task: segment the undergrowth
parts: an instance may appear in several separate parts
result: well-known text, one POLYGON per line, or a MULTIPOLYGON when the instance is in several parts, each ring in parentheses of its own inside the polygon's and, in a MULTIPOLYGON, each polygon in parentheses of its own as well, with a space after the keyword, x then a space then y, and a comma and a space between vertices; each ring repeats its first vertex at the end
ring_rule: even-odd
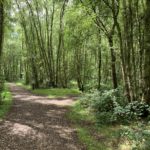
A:
POLYGON ((88 150, 149 150, 150 144, 149 145, 150 135, 149 112, 149 106, 144 103, 139 101, 135 101, 130 103, 127 103, 120 91, 116 90, 106 90, 104 91, 97 91, 88 93, 83 95, 80 99, 71 109, 69 115, 68 113, 68 118, 72 120, 76 127, 78 132, 78 136, 81 141, 85 144, 88 150))
POLYGON ((2 93, 2 104, 0 106, 0 119, 4 118, 6 114, 9 110, 11 106, 12 102, 12 97, 11 93, 10 93, 8 88, 6 84, 2 93))

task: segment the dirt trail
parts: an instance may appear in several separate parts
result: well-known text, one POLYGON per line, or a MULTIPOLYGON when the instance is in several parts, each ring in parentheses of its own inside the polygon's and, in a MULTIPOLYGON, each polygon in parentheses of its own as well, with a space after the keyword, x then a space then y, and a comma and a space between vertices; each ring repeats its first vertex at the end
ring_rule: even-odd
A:
POLYGON ((37 96, 32 94, 28 91, 24 89, 13 84, 9 84, 11 91, 13 95, 13 105, 10 111, 4 120, 0 122, 0 150, 86 150, 81 145, 78 140, 75 129, 71 125, 70 121, 66 119, 65 115, 68 110, 64 106, 72 104, 73 100, 71 99, 55 99, 51 100, 43 96, 37 96))

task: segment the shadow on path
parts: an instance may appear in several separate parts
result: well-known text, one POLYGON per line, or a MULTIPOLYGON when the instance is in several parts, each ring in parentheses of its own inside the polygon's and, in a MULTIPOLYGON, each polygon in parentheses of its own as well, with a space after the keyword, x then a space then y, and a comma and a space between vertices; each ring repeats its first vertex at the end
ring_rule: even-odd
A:
POLYGON ((64 107, 72 104, 74 99, 63 99, 62 101, 59 99, 55 99, 51 100, 45 97, 34 95, 24 89, 13 84, 9 84, 11 91, 13 95, 13 105, 10 111, 4 120, 0 124, 0 150, 84 150, 84 149, 79 142, 76 134, 76 130, 71 127, 70 121, 66 119, 65 115, 68 110, 64 107))

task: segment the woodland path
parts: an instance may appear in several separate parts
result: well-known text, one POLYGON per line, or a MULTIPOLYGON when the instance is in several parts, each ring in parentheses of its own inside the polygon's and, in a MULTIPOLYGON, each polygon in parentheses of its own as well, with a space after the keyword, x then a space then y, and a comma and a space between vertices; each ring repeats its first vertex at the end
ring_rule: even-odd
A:
POLYGON ((10 90, 13 96, 13 104, 11 109, 4 120, 0 122, 0 150, 86 150, 81 145, 77 138, 76 131, 72 126, 71 122, 66 118, 66 114, 69 110, 64 106, 70 105, 74 102, 72 98, 60 99, 49 99, 43 96, 38 96, 33 94, 26 90, 21 87, 17 86, 14 84, 9 84, 10 90))

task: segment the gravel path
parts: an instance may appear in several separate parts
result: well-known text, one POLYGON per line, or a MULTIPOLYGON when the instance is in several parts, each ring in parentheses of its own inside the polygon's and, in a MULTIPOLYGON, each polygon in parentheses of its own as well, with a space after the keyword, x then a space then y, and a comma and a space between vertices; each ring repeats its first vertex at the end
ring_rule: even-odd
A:
POLYGON ((67 113, 67 109, 63 106, 70 105, 73 103, 73 99, 55 99, 51 100, 43 96, 37 96, 32 94, 28 91, 24 89, 13 84, 9 84, 11 91, 13 95, 13 105, 10 111, 4 120, 0 122, 0 150, 86 150, 81 145, 78 140, 75 129, 71 125, 70 121, 66 119, 65 114, 67 113))

